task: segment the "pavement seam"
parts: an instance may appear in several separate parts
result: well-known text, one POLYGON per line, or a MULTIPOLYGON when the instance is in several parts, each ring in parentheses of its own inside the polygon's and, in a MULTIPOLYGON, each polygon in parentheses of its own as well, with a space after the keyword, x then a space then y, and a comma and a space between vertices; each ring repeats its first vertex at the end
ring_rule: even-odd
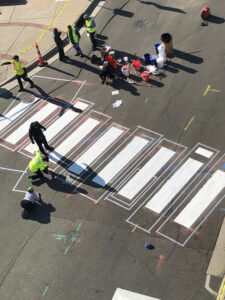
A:
POLYGON ((5 280, 8 275, 15 264, 17 260, 20 256, 22 253, 24 248, 25 248, 29 241, 36 233, 39 229, 40 229, 41 225, 40 223, 39 225, 34 231, 25 241, 22 246, 16 253, 12 259, 2 272, 1 271, 0 278, 0 287, 1 287, 5 280))

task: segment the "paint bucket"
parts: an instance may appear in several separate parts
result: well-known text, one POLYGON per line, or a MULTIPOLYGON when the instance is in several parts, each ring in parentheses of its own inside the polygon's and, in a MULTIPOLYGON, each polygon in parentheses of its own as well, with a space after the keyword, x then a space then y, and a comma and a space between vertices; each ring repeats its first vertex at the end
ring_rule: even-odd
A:
POLYGON ((134 60, 133 62, 133 66, 137 72, 138 70, 139 72, 141 64, 139 60, 134 60))
POLYGON ((158 57, 156 61, 156 63, 158 67, 159 68, 163 68, 164 64, 166 60, 165 58, 159 57, 158 57))
POLYGON ((122 67, 121 70, 122 74, 127 77, 129 76, 129 70, 128 65, 127 67, 126 65, 122 67))
POLYGON ((158 48, 160 44, 156 43, 158 44, 155 44, 154 47, 157 55, 159 53, 158 50, 158 48))
POLYGON ((143 57, 145 61, 146 66, 147 65, 151 64, 150 59, 150 54, 146 53, 146 55, 145 53, 143 57))
POLYGON ((156 63, 157 57, 158 56, 152 55, 154 56, 150 56, 150 59, 151 65, 155 65, 157 68, 157 61, 156 63))
POLYGON ((148 82, 149 81, 150 73, 148 71, 144 71, 140 74, 142 74, 142 79, 144 82, 148 82))
POLYGON ((152 244, 148 243, 146 243, 145 246, 146 248, 151 250, 155 248, 154 247, 152 244))

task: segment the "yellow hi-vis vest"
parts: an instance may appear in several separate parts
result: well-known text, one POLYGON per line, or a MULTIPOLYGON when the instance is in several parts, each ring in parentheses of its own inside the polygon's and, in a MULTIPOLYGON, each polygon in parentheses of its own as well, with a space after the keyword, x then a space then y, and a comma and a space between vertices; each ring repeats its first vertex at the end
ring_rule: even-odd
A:
MULTIPOLYGON (((79 41, 78 36, 75 31, 75 28, 72 28, 72 33, 73 39, 75 43, 79 43, 77 42, 79 41)), ((71 42, 70 37, 69 30, 67 30, 67 34, 68 36, 69 42, 71 42)))
POLYGON ((23 75, 24 73, 24 69, 23 71, 24 65, 24 63, 20 61, 17 62, 17 61, 12 60, 11 63, 12 64, 14 65, 14 70, 17 76, 18 75, 23 75))
POLYGON ((35 157, 31 160, 29 164, 29 168, 31 172, 36 172, 39 170, 37 169, 43 170, 48 166, 44 164, 41 154, 39 152, 35 152, 35 157))
POLYGON ((85 21, 87 30, 88 33, 92 33, 96 31, 96 28, 94 27, 92 27, 93 19, 91 18, 92 19, 88 20, 85 21))

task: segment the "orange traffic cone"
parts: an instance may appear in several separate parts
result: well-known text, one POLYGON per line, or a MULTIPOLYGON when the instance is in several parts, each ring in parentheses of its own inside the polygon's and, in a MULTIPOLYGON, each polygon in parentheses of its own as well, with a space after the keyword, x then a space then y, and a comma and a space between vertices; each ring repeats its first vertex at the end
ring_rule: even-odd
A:
POLYGON ((39 59, 39 61, 38 66, 42 67, 48 64, 46 61, 44 61, 43 57, 42 57, 37 43, 35 43, 35 44, 37 51, 39 59))

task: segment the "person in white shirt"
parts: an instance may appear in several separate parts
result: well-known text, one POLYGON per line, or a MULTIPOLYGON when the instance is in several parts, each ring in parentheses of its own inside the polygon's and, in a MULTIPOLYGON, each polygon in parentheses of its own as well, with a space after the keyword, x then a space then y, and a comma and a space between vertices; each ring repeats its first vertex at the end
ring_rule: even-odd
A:
POLYGON ((26 193, 24 198, 21 202, 20 204, 23 209, 24 207, 24 209, 21 215, 24 219, 28 218, 28 215, 30 211, 34 209, 35 205, 35 201, 41 201, 41 195, 38 193, 36 193, 34 192, 32 187, 29 187, 26 193))

